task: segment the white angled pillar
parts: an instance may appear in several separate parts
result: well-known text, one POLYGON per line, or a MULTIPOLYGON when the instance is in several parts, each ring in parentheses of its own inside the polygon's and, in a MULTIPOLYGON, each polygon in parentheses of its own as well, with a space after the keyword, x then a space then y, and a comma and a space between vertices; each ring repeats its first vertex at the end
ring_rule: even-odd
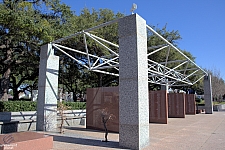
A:
POLYGON ((40 62, 39 71, 38 90, 37 111, 37 117, 36 130, 39 131, 56 131, 57 129, 57 105, 58 85, 58 78, 59 62, 59 58, 58 56, 54 56, 54 51, 52 48, 51 44, 46 44, 48 45, 44 45, 41 47, 40 62))
POLYGON ((204 79, 204 92, 205 108, 205 113, 207 114, 211 114, 213 113, 213 109, 212 94, 211 79, 211 75, 207 75, 209 76, 205 76, 204 79))
POLYGON ((137 14, 132 15, 119 19, 119 83, 119 144, 120 146, 132 149, 141 149, 149 144, 149 107, 148 86, 148 82, 147 49, 147 40, 146 21, 137 14))

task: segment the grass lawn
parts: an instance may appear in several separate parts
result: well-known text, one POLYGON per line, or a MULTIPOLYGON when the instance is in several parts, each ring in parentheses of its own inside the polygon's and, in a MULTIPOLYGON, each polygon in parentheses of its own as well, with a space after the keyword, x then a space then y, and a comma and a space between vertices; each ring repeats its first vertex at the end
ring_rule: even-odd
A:
MULTIPOLYGON (((218 105, 225 104, 225 101, 221 102, 219 102, 213 101, 213 105, 218 105)), ((198 104, 205 104, 205 101, 203 100, 198 104)))
POLYGON ((213 105, 216 105, 225 104, 224 100, 223 102, 213 102, 213 105))

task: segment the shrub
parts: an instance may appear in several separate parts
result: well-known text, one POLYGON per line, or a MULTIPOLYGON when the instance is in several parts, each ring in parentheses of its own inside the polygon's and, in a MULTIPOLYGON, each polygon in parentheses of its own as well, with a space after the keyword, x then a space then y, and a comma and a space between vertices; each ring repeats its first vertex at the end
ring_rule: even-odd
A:
MULTIPOLYGON (((37 102, 29 101, 0 101, 0 112, 11 112, 28 111, 36 111, 37 109, 37 102)), ((86 102, 64 102, 62 103, 66 105, 67 106, 69 106, 70 110, 75 110, 86 109, 86 102)), ((59 106, 59 103, 58 104, 59 106)))
POLYGON ((29 101, 0 101, 0 112, 11 112, 26 111, 36 111, 37 106, 37 102, 29 101))
MULTIPOLYGON (((86 109, 86 102, 63 102, 65 101, 61 102, 66 106, 68 107, 68 110, 77 110, 86 109)), ((59 102, 58 105, 59 107, 59 102)))
POLYGON ((201 103, 202 101, 202 99, 201 98, 197 98, 194 100, 198 103, 201 103))

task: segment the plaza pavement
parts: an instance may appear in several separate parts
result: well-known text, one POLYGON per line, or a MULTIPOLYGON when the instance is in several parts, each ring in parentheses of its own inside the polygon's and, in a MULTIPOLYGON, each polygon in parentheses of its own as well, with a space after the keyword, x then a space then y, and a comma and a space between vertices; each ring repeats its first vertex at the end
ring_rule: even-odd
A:
MULTIPOLYGON (((168 124, 150 124, 150 145, 144 148, 144 150, 225 150, 225 110, 220 112, 215 112, 212 114, 206 114, 186 115, 186 118, 168 118, 168 124)), ((101 142, 104 138, 104 132, 93 130, 86 129, 84 126, 78 126, 76 127, 67 127, 65 130, 65 134, 51 133, 47 133, 54 136, 54 146, 53 150, 100 150, 107 149, 111 150, 116 149, 124 149, 119 146, 119 133, 109 133, 108 138, 110 142, 101 142)))

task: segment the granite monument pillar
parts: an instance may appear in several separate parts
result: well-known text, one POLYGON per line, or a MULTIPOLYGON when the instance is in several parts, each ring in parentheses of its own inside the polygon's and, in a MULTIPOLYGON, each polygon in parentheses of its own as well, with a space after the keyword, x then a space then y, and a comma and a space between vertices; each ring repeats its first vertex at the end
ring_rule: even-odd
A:
POLYGON ((204 79, 204 92, 205 108, 205 113, 207 114, 211 114, 213 113, 213 109, 212 94, 211 80, 211 76, 209 75, 207 76, 205 76, 204 79))
POLYGON ((119 72, 119 144, 120 146, 132 149, 141 149, 149 144, 149 108, 148 85, 148 66, 147 59, 147 40, 146 21, 137 14, 132 15, 119 19, 119 65, 120 63, 119 72))
POLYGON ((57 107, 58 87, 58 76, 59 62, 59 58, 58 56, 54 56, 54 51, 52 48, 51 44, 46 44, 48 45, 44 45, 41 47, 40 62, 39 71, 38 90, 37 117, 36 130, 41 131, 56 131, 57 129, 57 107))

